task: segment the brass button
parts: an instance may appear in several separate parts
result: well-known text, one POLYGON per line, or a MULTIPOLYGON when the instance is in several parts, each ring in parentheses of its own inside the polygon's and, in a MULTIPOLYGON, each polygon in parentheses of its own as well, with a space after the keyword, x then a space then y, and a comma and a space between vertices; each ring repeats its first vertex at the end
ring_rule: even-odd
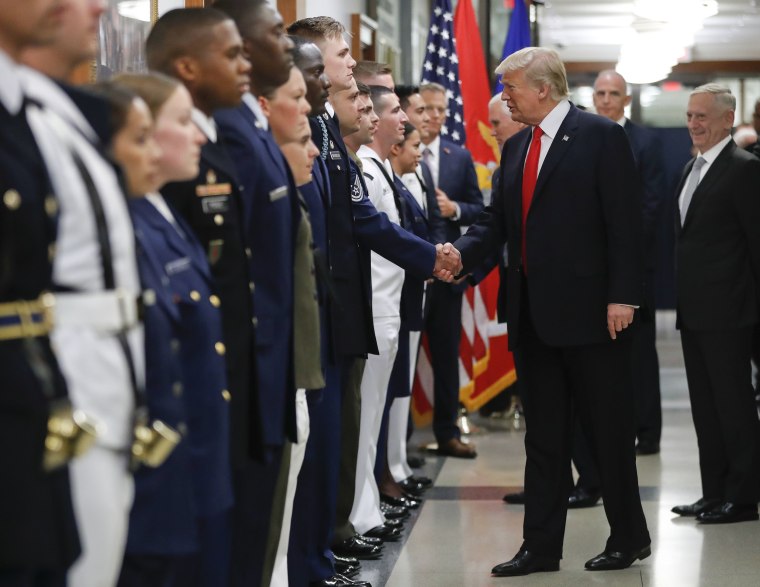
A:
POLYGON ((221 306, 221 302, 219 297, 215 295, 211 295, 209 298, 209 302, 210 302, 212 306, 217 308, 221 306))
POLYGON ((251 321, 254 328, 256 328, 258 325, 258 321, 257 317, 253 317, 251 321))
POLYGON ((341 171, 341 169, 340 165, 337 165, 336 167, 338 171, 341 171))
POLYGON ((172 339, 170 345, 173 352, 176 353, 179 351, 180 347, 180 343, 178 339, 172 339))
POLYGON ((57 251, 55 242, 48 245, 48 258, 51 263, 54 259, 57 251))
POLYGON ((225 355, 226 349, 225 345, 221 342, 217 342, 214 346, 216 351, 218 355, 223 356, 225 355))
POLYGON ((183 392, 183 386, 181 382, 175 382, 172 387, 172 392, 174 396, 178 398, 182 396, 183 392))
POLYGON ((192 301, 199 302, 201 299, 201 295, 198 291, 194 290, 192 290, 189 295, 192 301))
POLYGON ((3 197, 3 201, 6 207, 10 210, 15 210, 19 208, 21 204, 21 197, 18 191, 14 189, 9 189, 4 193, 3 197))
POLYGON ((216 214, 213 219, 214 223, 218 226, 220 226, 224 224, 224 217, 220 214, 216 214))
POLYGON ((245 252, 248 259, 251 259, 252 257, 252 252, 250 248, 246 247, 245 252))
POLYGON ((156 300, 156 295, 154 290, 150 289, 146 289, 142 295, 143 302, 145 306, 151 306, 155 304, 156 300))
POLYGON ((56 200, 51 194, 45 198, 44 204, 45 210, 49 217, 52 217, 56 215, 58 211, 58 205, 56 200))
POLYGON ((178 432, 183 436, 187 436, 188 428, 186 424, 187 423, 181 422, 177 425, 177 427, 178 432))
POLYGON ((255 284, 253 282, 249 282, 249 288, 252 293, 255 291, 255 284))
POLYGON ((223 398, 226 402, 230 402, 231 400, 231 396, 230 392, 226 389, 222 390, 221 394, 223 398))

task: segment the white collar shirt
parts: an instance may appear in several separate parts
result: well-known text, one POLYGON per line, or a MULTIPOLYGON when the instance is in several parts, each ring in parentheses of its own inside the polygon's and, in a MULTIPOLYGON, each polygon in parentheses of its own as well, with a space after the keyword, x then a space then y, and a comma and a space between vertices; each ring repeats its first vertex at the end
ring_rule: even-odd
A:
MULTIPOLYGON (((700 171, 699 182, 704 178, 710 167, 715 161, 719 155, 733 138, 730 134, 704 153, 698 153, 696 158, 702 157, 705 161, 700 171)), ((681 209, 685 192, 688 185, 688 175, 687 178, 680 193, 678 202, 679 206, 679 210, 681 209)))
POLYGON ((244 103, 253 113, 260 127, 265 130, 269 130, 269 124, 268 119, 264 113, 258 101, 257 97, 250 93, 245 93, 242 99, 244 103))
POLYGON ((538 175, 540 175, 541 168, 553 141, 570 109, 570 104, 568 100, 561 100, 547 115, 538 126, 542 129, 543 133, 541 137, 541 149, 538 166, 538 175))
POLYGON ((436 187, 438 187, 439 183, 440 155, 441 142, 440 135, 427 145, 422 145, 423 160, 428 164, 436 187), (427 154, 426 151, 430 151, 427 154))
POLYGON ((196 108, 192 109, 191 116, 192 121, 211 143, 216 143, 218 140, 218 131, 214 118, 206 116, 203 112, 196 108))
POLYGON ((20 112, 23 102, 23 93, 17 65, 6 53, 0 50, 0 79, 2 79, 0 86, 0 102, 9 113, 14 116, 20 112))

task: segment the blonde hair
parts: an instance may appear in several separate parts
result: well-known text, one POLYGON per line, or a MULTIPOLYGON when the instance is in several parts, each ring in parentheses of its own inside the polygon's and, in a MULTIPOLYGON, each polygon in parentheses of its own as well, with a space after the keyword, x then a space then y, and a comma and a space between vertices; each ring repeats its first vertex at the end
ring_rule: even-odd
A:
POLYGON ((565 67, 556 51, 542 47, 526 47, 510 55, 496 68, 495 73, 501 76, 505 73, 524 69, 526 79, 535 86, 549 85, 551 98, 558 101, 570 96, 565 67))

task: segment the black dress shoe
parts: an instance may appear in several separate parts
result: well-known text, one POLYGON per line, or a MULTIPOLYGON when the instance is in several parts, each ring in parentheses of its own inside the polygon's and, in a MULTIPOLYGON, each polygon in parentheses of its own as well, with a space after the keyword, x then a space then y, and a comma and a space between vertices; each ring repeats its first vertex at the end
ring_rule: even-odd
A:
POLYGON ((630 567, 633 562, 644 559, 651 555, 651 548, 649 545, 639 550, 631 552, 619 552, 606 550, 585 563, 585 568, 592 571, 619 570, 630 567))
POLYGON ((492 575, 498 577, 527 575, 536 572, 551 572, 559 570, 559 559, 533 553, 526 550, 520 550, 514 558, 509 561, 495 566, 491 571, 492 575))
POLYGON ((381 503, 385 503, 392 506, 398 506, 403 507, 407 509, 416 509, 420 507, 420 502, 416 500, 403 497, 396 497, 383 494, 380 494, 381 503))
POLYGON ((658 442, 654 442, 642 440, 640 440, 636 446, 636 454, 642 456, 659 454, 660 450, 660 446, 658 442))
POLYGON ((364 534, 357 534, 356 538, 360 541, 372 545, 382 545, 383 541, 379 538, 368 536, 364 534))
POLYGON ((397 506, 391 506, 382 502, 381 501, 380 508, 381 512, 386 518, 395 519, 404 519, 410 516, 409 512, 406 508, 397 506))
POLYGON ((426 463, 425 457, 410 455, 407 458, 407 464, 412 468, 419 468, 423 467, 426 463))
POLYGON ((403 527, 403 521, 400 519, 386 519, 384 523, 384 525, 391 528, 395 528, 402 529, 403 527))
POLYGON ((525 504, 525 494, 524 490, 519 492, 505 494, 502 498, 504 502, 511 504, 525 504))
POLYGON ((399 528, 393 528, 385 525, 381 525, 371 529, 362 535, 362 539, 364 540, 368 537, 375 538, 381 540, 382 542, 397 541, 401 538, 401 532, 399 528))
POLYGON ((316 587, 343 587, 347 586, 362 587, 371 587, 371 583, 360 581, 355 581, 341 574, 337 574, 332 577, 315 583, 311 583, 311 586, 316 587))
POLYGON ((362 587, 371 587, 371 584, 369 582, 354 580, 346 576, 339 573, 335 573, 337 574, 333 577, 343 582, 340 584, 345 586, 362 587))
POLYGON ((681 516, 690 517, 694 517, 698 515, 711 510, 721 504, 720 500, 716 499, 707 499, 703 497, 691 504, 674 506, 671 511, 681 516))
POLYGON ((737 504, 730 502, 725 502, 710 510, 698 514, 696 518, 698 522, 705 524, 723 524, 747 521, 755 521, 759 519, 758 512, 756 504, 737 504))
POLYGON ((335 562, 335 573, 351 578, 355 576, 359 573, 360 569, 359 566, 345 565, 335 562))
POLYGON ((355 557, 347 556, 349 557, 344 556, 340 556, 334 553, 333 554, 334 562, 346 565, 355 566, 359 566, 359 561, 355 557))
POLYGON ((369 544, 360 540, 357 536, 353 536, 335 545, 332 550, 336 554, 340 556, 353 557, 363 560, 374 560, 380 558, 382 554, 382 547, 369 544))
POLYGON ((588 490, 582 487, 575 487, 571 492, 568 498, 568 509, 575 509, 592 507, 596 505, 601 497, 601 491, 597 490, 588 490))

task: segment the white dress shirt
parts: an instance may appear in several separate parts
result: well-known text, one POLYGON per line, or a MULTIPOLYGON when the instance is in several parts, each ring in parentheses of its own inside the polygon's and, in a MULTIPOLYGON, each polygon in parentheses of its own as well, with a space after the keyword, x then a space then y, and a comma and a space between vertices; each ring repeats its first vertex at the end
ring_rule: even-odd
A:
MULTIPOLYGON (((699 182, 702 180, 712 164, 729 142, 734 138, 730 135, 723 139, 704 153, 698 153, 696 157, 702 157, 705 161, 700 171, 699 182)), ((682 208, 684 195, 689 182, 688 183, 688 175, 686 180, 678 198, 679 212, 682 208)))
MULTIPOLYGON (((46 165, 59 207, 58 227, 53 272, 53 283, 75 291, 94 292, 104 291, 104 280, 96 224, 87 189, 70 153, 76 152, 91 176, 102 202, 111 246, 115 285, 136 301, 141 291, 136 260, 134 235, 125 197, 113 168, 99 153, 92 140, 96 134, 68 95, 48 77, 28 68, 20 68, 25 94, 42 105, 43 110, 32 106, 27 109, 27 116, 46 165)), ((124 449, 130 445, 132 436, 133 393, 127 361, 116 337, 88 327, 58 327, 54 329, 51 339, 69 387, 69 395, 75 405, 94 417, 105 426, 98 443, 109 448, 124 449)), ((142 325, 130 329, 127 333, 139 385, 144 384, 144 350, 142 325)))
POLYGON ((418 164, 416 171, 402 175, 401 180, 413 196, 427 216, 427 204, 425 194, 419 178, 421 173, 421 166, 418 164))
POLYGON ((23 95, 19 73, 17 64, 4 52, 0 49, 0 79, 2 79, 2 84, 0 84, 0 101, 6 110, 12 115, 18 114, 21 109, 23 102, 23 95))
MULTIPOLYGON (((371 273, 373 318, 390 317, 400 316, 400 300, 405 274, 403 269, 379 255, 373 251, 371 255, 371 273)), ((377 153, 368 146, 364 145, 357 151, 357 156, 362 160, 365 180, 368 188, 368 197, 378 211, 385 213, 394 224, 401 224, 392 189, 374 161, 381 163, 387 172, 389 177, 393 178, 393 171, 388 161, 383 162, 377 153)))
POLYGON ((260 127, 267 131, 269 127, 268 119, 261 108, 257 97, 248 92, 243 95, 243 102, 254 114, 260 127))
POLYGON ((193 108, 191 114, 191 118, 193 122, 206 137, 210 143, 215 143, 218 141, 218 130, 213 117, 209 117, 197 108, 193 108))
POLYGON ((541 150, 539 158, 537 178, 540 174, 540 171, 549 149, 561 126, 570 109, 570 104, 568 100, 561 100, 554 108, 542 121, 538 126, 541 128, 544 134, 541 137, 541 150))

